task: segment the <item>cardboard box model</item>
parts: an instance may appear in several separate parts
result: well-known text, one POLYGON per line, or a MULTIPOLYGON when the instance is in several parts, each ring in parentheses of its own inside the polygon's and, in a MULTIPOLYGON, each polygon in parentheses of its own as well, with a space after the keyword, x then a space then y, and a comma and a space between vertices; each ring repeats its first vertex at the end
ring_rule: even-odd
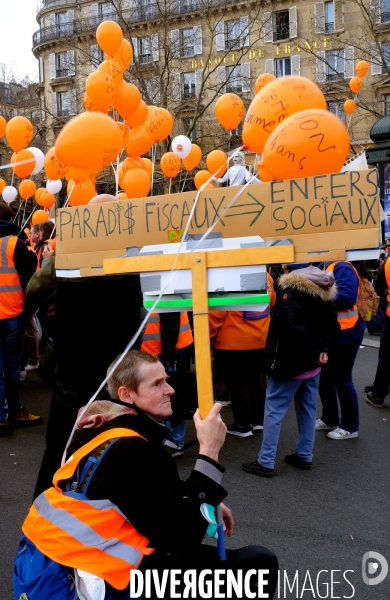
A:
MULTIPOLYGON (((269 296, 267 290, 267 274, 265 265, 229 267, 221 268, 208 268, 207 273, 207 286, 209 294, 208 302, 210 310, 246 310, 263 311, 267 309, 269 304, 269 296)), ((192 310, 192 277, 191 270, 184 269, 173 273, 167 271, 142 273, 140 276, 145 308, 152 307, 159 294, 163 294, 156 307, 156 312, 192 310)), ((159 254, 178 254, 177 260, 180 261, 180 255, 190 252, 194 249, 211 252, 216 250, 265 247, 265 243, 260 236, 252 236, 223 239, 219 233, 210 235, 207 239, 200 241, 201 235, 188 236, 187 240, 182 243, 152 245, 144 246, 140 252, 140 256, 159 254)))

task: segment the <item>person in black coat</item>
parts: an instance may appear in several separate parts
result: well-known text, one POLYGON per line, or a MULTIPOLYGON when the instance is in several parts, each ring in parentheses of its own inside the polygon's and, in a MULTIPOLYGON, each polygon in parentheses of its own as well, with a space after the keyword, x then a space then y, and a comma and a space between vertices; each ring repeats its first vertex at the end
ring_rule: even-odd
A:
POLYGON ((279 281, 277 299, 271 318, 271 322, 265 352, 265 368, 270 378, 267 388, 265 410, 263 443, 257 460, 243 465, 243 471, 269 477, 273 475, 275 459, 281 424, 293 397, 295 397, 295 408, 297 417, 299 434, 295 453, 286 457, 288 463, 306 469, 311 467, 316 415, 316 402, 321 366, 327 363, 329 350, 337 340, 339 332, 337 313, 332 301, 337 293, 333 273, 322 271, 316 267, 299 268, 301 265, 288 265, 291 272, 282 276, 279 281))

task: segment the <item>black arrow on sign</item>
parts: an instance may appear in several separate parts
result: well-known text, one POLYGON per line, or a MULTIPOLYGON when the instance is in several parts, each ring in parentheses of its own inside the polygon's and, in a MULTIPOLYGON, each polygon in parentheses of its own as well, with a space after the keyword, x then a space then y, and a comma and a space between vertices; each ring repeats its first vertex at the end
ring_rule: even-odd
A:
POLYGON ((247 191, 247 195, 251 197, 254 201, 254 203, 250 203, 232 206, 227 210, 234 209, 252 207, 261 207, 256 210, 241 212, 242 213, 229 214, 225 215, 225 218, 241 216, 250 215, 256 215, 255 217, 249 225, 251 227, 257 220, 261 215, 266 206, 259 201, 251 194, 247 191))

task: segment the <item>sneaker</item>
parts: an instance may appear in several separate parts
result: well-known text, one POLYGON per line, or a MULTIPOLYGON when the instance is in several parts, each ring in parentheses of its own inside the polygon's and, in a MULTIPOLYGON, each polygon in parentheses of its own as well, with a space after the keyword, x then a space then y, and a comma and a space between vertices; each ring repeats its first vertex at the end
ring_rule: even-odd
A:
POLYGON ((262 431, 263 429, 263 425, 257 424, 259 425, 254 425, 252 426, 251 424, 252 430, 253 431, 262 431))
POLYGON ((26 371, 30 371, 37 370, 39 367, 39 360, 35 365, 29 364, 26 365, 25 370, 26 371))
POLYGON ((316 420, 315 425, 315 430, 333 430, 334 428, 334 426, 330 426, 328 425, 319 418, 319 419, 316 420))
POLYGON ((297 467, 301 469, 307 470, 311 469, 312 462, 302 460, 301 458, 294 453, 293 454, 285 456, 285 462, 289 464, 290 465, 297 467))
POLYGON ((227 433, 229 434, 238 436, 243 438, 253 436, 253 434, 251 428, 238 425, 234 423, 232 424, 227 426, 227 433))
POLYGON ((7 421, 1 422, 0 423, 0 437, 5 437, 11 435, 13 431, 10 425, 8 419, 7 421))
POLYGON ((27 379, 27 374, 26 370, 21 370, 20 373, 20 381, 26 381, 27 379))
POLYGON ((374 407, 378 408, 382 408, 384 403, 384 399, 377 396, 372 392, 374 391, 369 391, 366 396, 366 401, 374 407))
POLYGON ((372 385, 368 385, 364 387, 364 392, 369 392, 373 391, 375 386, 373 385, 375 384, 370 384, 372 385))
POLYGON ((12 421, 15 426, 33 426, 42 424, 42 417, 38 416, 32 414, 22 407, 18 413, 12 415, 12 421))
POLYGON ((180 456, 184 454, 184 450, 180 448, 174 448, 170 446, 164 445, 165 448, 170 455, 170 456, 174 458, 180 456))
POLYGON ((342 429, 338 427, 334 430, 329 432, 327 435, 329 438, 338 440, 342 440, 356 438, 358 437, 358 432, 350 432, 342 429))
POLYGON ((215 401, 223 406, 227 406, 232 404, 231 403, 230 397, 228 392, 226 391, 215 401))
POLYGON ((264 477, 272 477, 274 474, 274 469, 267 468, 263 466, 256 460, 256 461, 245 463, 242 466, 242 470, 246 472, 258 475, 264 477))

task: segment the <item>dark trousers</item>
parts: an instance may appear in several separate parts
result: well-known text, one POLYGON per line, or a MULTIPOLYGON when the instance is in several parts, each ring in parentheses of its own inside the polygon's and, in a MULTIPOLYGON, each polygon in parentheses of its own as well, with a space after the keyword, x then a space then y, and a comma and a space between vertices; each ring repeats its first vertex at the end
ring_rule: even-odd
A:
POLYGON ((319 392, 323 408, 321 420, 328 425, 336 427, 339 426, 343 429, 350 432, 355 432, 359 430, 359 409, 357 393, 352 380, 352 373, 355 360, 364 332, 362 330, 362 336, 357 340, 353 342, 337 345, 330 354, 328 363, 322 367, 319 388, 319 392), (341 420, 339 415, 338 402, 339 399, 341 414, 341 420))
POLYGON ((240 426, 249 427, 250 424, 255 425, 262 425, 264 416, 265 393, 265 389, 262 371, 264 349, 239 351, 240 350, 218 350, 214 349, 214 356, 216 369, 223 379, 225 383, 229 393, 235 423, 240 426))
MULTIPOLYGON (((143 561, 139 569, 144 572, 148 569, 157 569, 160 575, 158 579, 162 580, 162 571, 167 568, 171 573, 171 569, 181 569, 181 581, 183 581, 183 571, 196 569, 198 577, 201 570, 207 569, 211 571, 218 569, 237 571, 242 569, 244 581, 245 573, 251 569, 256 570, 256 575, 251 577, 251 591, 257 592, 257 571, 261 569, 268 570, 269 574, 264 574, 264 580, 267 580, 267 585, 264 585, 264 592, 271 600, 274 596, 278 575, 278 563, 276 555, 265 547, 259 546, 249 546, 234 550, 226 550, 226 561, 219 561, 217 554, 217 548, 201 544, 193 553, 189 552, 180 556, 155 553, 143 561)), ((123 600, 129 597, 128 591, 124 592, 118 592, 110 588, 112 600, 123 600)), ((168 584, 165 595, 157 597, 171 598, 169 586, 168 584)), ((184 584, 176 587, 176 592, 183 593, 184 584)), ((156 598, 152 579, 151 598, 156 598)), ((225 586, 221 585, 220 591, 224 593, 225 586)), ((209 575, 206 579, 211 580, 213 576, 209 575)), ((198 594, 194 598, 205 597, 198 594)), ((232 598, 238 597, 233 592, 232 598)), ((246 597, 243 589, 244 595, 240 597, 246 597)), ((106 597, 111 598, 108 593, 106 597)), ((141 598, 146 597, 142 594, 141 598)))
POLYGON ((379 352, 378 363, 374 384, 374 395, 380 398, 385 398, 389 391, 390 383, 390 318, 386 315, 381 335, 379 352))
POLYGON ((23 344, 25 325, 25 317, 23 312, 16 316, 0 320, 0 421, 3 422, 7 420, 10 415, 18 413, 21 407, 19 396, 19 381, 23 344))

